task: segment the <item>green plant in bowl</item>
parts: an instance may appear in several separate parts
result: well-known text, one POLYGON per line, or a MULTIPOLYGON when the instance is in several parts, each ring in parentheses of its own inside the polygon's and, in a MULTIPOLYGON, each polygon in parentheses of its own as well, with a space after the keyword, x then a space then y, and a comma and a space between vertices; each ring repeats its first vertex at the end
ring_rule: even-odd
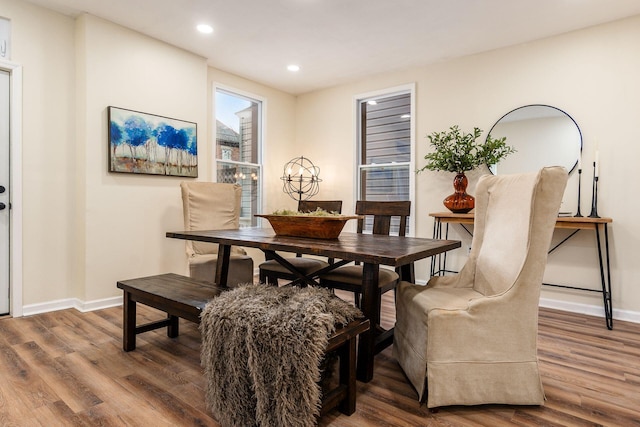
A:
POLYGON ((314 211, 308 212, 303 212, 286 209, 278 210, 274 211, 271 215, 292 216, 296 216, 319 217, 339 217, 345 215, 335 212, 329 212, 320 208, 319 208, 314 211))
POLYGON ((285 209, 277 210, 272 214, 268 215, 262 214, 255 214, 255 216, 264 218, 268 220, 277 236, 287 236, 326 239, 337 239, 347 221, 351 219, 357 219, 358 216, 343 215, 335 212, 330 212, 320 209, 310 212, 301 212, 285 209))

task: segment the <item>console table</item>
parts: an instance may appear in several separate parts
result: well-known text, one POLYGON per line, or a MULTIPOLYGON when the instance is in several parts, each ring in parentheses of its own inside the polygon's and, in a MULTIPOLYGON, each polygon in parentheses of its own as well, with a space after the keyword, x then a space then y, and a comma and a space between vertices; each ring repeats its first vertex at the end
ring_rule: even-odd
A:
MULTIPOLYGON (((568 229, 573 230, 569 235, 550 249, 550 254, 581 230, 594 230, 595 232, 600 274, 601 289, 593 289, 573 286, 544 283, 542 285, 602 293, 606 324, 608 329, 612 329, 613 325, 612 311, 611 282, 609 251, 608 224, 613 222, 612 218, 574 217, 557 217, 555 229, 568 229)), ((460 224, 469 235, 473 236, 469 226, 474 224, 474 213, 458 214, 447 212, 429 213, 429 215, 434 218, 433 239, 447 239, 450 224, 460 224), (442 224, 446 224, 443 231, 442 224)), ((455 271, 447 270, 446 265, 446 252, 432 258, 431 265, 431 275, 442 275, 448 272, 455 273, 455 271)))

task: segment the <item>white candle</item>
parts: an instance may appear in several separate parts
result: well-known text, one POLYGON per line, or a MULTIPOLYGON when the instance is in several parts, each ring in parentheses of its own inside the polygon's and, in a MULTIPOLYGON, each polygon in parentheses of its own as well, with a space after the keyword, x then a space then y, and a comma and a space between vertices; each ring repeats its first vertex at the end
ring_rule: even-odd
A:
POLYGON ((595 168, 594 175, 595 177, 599 177, 599 152, 600 151, 596 150, 595 155, 595 162, 594 160, 595 168))

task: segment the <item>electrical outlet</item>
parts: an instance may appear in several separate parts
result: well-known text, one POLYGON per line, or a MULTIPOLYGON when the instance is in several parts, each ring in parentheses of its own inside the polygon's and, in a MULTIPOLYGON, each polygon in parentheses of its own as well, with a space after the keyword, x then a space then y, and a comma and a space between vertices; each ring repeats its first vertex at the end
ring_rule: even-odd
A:
POLYGON ((467 245, 466 250, 467 248, 467 253, 470 254, 471 250, 471 245, 467 245))

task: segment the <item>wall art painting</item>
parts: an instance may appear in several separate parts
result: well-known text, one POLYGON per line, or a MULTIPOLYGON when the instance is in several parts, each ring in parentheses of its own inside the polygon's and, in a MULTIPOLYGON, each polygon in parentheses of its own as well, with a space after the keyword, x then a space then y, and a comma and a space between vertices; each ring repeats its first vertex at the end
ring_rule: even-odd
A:
POLYGON ((109 171, 114 172, 188 177, 198 177, 197 150, 197 124, 191 122, 109 106, 108 111, 109 171))

